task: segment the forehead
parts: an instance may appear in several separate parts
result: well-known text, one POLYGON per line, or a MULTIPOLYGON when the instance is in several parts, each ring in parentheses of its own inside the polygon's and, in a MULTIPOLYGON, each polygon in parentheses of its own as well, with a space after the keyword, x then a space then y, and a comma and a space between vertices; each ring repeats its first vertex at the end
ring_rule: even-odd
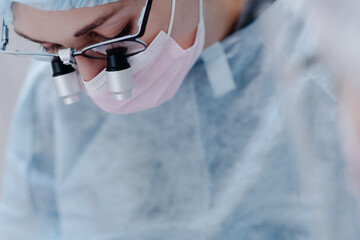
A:
MULTIPOLYGON (((18 31, 35 38, 43 38, 46 33, 49 36, 59 36, 61 33, 72 32, 85 26, 96 19, 109 14, 115 11, 119 12, 123 9, 128 6, 131 1, 118 1, 116 2, 92 7, 72 9, 63 11, 45 11, 34 8, 21 3, 14 3, 12 7, 14 18, 14 28, 18 31)), ((122 11, 122 15, 124 18, 129 11, 122 11)))

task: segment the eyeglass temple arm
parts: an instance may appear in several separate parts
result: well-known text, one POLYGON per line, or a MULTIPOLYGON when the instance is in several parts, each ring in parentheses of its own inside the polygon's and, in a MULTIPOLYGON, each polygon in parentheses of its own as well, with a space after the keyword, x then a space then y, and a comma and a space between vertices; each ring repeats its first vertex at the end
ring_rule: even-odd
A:
POLYGON ((9 43, 9 38, 8 33, 9 35, 9 30, 6 24, 5 23, 4 19, 3 21, 2 31, 1 44, 1 50, 5 51, 8 43, 9 43))
POLYGON ((152 1, 154 0, 147 0, 147 4, 144 15, 143 22, 142 22, 140 31, 137 37, 139 38, 143 36, 145 32, 148 20, 149 17, 152 4, 152 1))

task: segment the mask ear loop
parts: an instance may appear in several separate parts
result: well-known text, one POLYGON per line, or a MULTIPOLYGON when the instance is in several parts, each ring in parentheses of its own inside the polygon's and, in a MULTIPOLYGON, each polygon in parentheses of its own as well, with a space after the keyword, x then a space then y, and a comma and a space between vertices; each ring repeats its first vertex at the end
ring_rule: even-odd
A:
MULTIPOLYGON (((168 34, 167 34, 170 38, 172 31, 174 22, 176 6, 176 0, 172 0, 172 4, 171 17, 168 29, 168 34)), ((199 0, 199 24, 202 21, 203 17, 203 0, 199 0)))
POLYGON ((172 32, 174 21, 175 16, 176 4, 176 0, 172 0, 172 4, 171 17, 168 29, 168 34, 166 34, 170 37, 172 32))
POLYGON ((199 0, 199 9, 200 7, 199 12, 200 15, 199 16, 199 23, 203 20, 204 16, 203 7, 203 0, 199 0))

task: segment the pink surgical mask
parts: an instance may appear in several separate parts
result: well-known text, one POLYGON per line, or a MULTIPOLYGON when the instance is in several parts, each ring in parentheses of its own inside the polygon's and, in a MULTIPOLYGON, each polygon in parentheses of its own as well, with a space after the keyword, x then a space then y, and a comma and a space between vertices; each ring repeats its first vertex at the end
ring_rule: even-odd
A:
POLYGON ((205 40, 205 29, 203 15, 203 0, 199 0, 200 4, 200 21, 198 25, 196 38, 193 46, 185 50, 170 36, 174 19, 175 7, 175 0, 173 0, 171 21, 169 27, 168 33, 161 31, 145 51, 128 59, 133 71, 134 83, 134 87, 131 98, 127 100, 116 100, 113 93, 109 89, 109 85, 105 69, 89 82, 83 82, 86 93, 90 96, 97 106, 110 113, 121 114, 128 114, 156 107, 173 98, 179 89, 183 81, 199 57, 203 49, 205 40))

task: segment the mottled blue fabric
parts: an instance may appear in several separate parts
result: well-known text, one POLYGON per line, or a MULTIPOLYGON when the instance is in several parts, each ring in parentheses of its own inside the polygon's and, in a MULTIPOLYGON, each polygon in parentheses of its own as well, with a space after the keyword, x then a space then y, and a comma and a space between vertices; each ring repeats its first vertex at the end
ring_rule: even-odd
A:
MULTIPOLYGON (((303 202, 310 197, 303 194, 300 175, 281 95, 277 90, 277 79, 272 76, 272 52, 263 38, 258 21, 232 35, 219 44, 223 51, 210 47, 205 54, 224 54, 237 88, 219 96, 215 96, 203 59, 198 61, 173 99, 157 108, 130 115, 110 115, 102 111, 84 94, 80 103, 66 107, 57 96, 51 82, 51 65, 35 63, 24 87, 15 116, 8 150, 2 199, 0 207, 0 237, 5 240, 43 239, 96 240, 124 239, 129 240, 200 240, 297 240, 310 239, 312 228, 318 228, 317 209, 323 209, 323 205, 330 206, 326 212, 327 235, 334 239, 356 240, 360 238, 355 204, 346 187, 345 171, 337 141, 332 135, 325 135, 327 141, 319 153, 332 181, 326 185, 326 202, 303 202)), ((307 79, 308 84, 307 99, 311 104, 312 113, 307 118, 313 124, 326 130, 334 126, 334 107, 337 103, 318 82, 307 79)), ((269 14, 279 14, 276 4, 269 9, 269 14)), ((310 196, 323 195, 321 189, 310 196)), ((220 60, 223 56, 214 56, 214 61, 220 60)))
POLYGON ((55 11, 60 10, 68 10, 72 8, 77 8, 92 7, 109 3, 114 2, 120 0, 15 0, 17 1, 9 0, 0 0, 0 13, 5 19, 9 25, 13 20, 13 15, 11 10, 11 6, 13 2, 19 2, 38 9, 55 11))

